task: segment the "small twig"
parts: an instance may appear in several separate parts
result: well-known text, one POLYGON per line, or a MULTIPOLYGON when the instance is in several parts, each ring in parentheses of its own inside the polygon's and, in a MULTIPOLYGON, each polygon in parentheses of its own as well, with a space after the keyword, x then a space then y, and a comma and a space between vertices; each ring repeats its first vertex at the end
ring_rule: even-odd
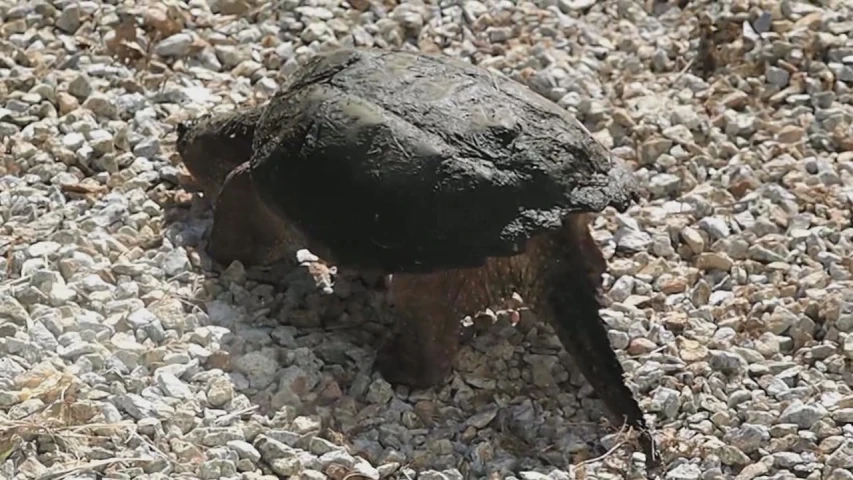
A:
POLYGON ((588 465, 592 463, 600 461, 605 459, 612 455, 615 451, 627 443, 627 442, 624 438, 625 434, 631 432, 626 430, 627 424, 623 424, 617 435, 623 438, 601 456, 585 460, 575 465, 577 467, 588 465))
POLYGON ((348 480, 351 478, 356 477, 360 477, 367 478, 364 474, 357 472, 350 472, 341 479, 344 480, 348 480))
POLYGON ((258 409, 258 405, 253 405, 243 409, 224 415, 215 420, 214 423, 216 425, 220 425, 232 419, 254 411, 258 409))
POLYGON ((684 75, 693 65, 696 57, 694 56, 682 69, 670 83, 674 86, 684 75))
POLYGON ((95 470, 99 468, 111 465, 115 463, 128 462, 137 462, 148 461, 152 460, 148 458, 132 457, 125 458, 114 458, 95 461, 80 465, 65 468, 59 471, 47 473, 39 477, 39 480, 57 480, 72 474, 87 471, 95 470))
POLYGON ((135 437, 147 445, 151 449, 156 453, 160 455, 163 459, 172 464, 178 464, 178 462, 170 457, 156 446, 153 441, 141 435, 137 431, 132 431, 131 436, 135 437))

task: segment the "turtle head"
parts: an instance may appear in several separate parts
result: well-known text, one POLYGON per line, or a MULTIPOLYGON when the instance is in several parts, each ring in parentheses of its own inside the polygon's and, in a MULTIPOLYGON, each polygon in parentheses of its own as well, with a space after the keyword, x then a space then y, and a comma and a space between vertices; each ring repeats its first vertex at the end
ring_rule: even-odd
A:
POLYGON ((623 161, 617 157, 611 156, 612 167, 608 172, 610 188, 610 205, 620 212, 625 212, 632 204, 639 203, 647 197, 648 193, 645 189, 643 189, 631 168, 623 161))
POLYGON ((179 122, 176 128, 178 142, 181 142, 185 140, 187 134, 191 128, 194 121, 190 120, 188 121, 179 122))
POLYGON ((206 113, 195 118, 178 123, 175 127, 176 135, 176 150, 185 166, 194 179, 196 185, 211 199, 215 198, 222 187, 228 174, 238 166, 249 161, 251 156, 251 146, 253 139, 255 117, 252 113, 230 112, 221 114, 206 113))
POLYGON ((209 117, 208 113, 197 118, 179 122, 175 127, 175 131, 177 135, 176 144, 176 148, 179 154, 183 157, 192 140, 194 130, 196 129, 200 122, 209 117))

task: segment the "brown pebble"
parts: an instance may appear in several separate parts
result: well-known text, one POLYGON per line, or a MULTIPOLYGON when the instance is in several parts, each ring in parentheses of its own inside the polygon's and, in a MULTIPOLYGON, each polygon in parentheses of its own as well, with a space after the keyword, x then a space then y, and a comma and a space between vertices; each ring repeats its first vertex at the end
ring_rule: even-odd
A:
POLYGON ((60 115, 65 115, 79 108, 79 101, 72 95, 66 92, 59 92, 56 96, 57 105, 59 110, 60 115))
POLYGON ((682 277, 671 277, 661 281, 660 286, 660 292, 670 295, 669 294, 681 293, 685 291, 688 285, 686 278, 682 277))
POLYGON ((805 130, 801 127, 793 125, 789 125, 784 127, 777 133, 776 137, 779 142, 787 144, 792 144, 800 142, 803 138, 805 134, 805 130))
POLYGON ((643 354, 648 353, 654 350, 658 347, 655 343, 648 339, 641 337, 632 340, 627 349, 627 352, 631 355, 639 355, 643 354))
POLYGON ((696 263, 696 267, 702 270, 714 270, 729 271, 733 265, 733 261, 727 254, 719 252, 703 252, 697 258, 696 263))

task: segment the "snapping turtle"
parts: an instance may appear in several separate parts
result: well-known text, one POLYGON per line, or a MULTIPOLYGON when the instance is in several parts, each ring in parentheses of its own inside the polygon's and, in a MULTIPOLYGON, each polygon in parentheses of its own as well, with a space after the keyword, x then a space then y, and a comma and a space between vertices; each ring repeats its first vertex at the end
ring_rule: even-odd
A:
POLYGON ((589 231, 590 215, 609 206, 624 212, 639 196, 639 185, 626 167, 610 156, 568 112, 513 80, 450 58, 397 51, 343 49, 316 55, 288 79, 267 105, 183 123, 178 128, 178 152, 214 205, 214 221, 207 252, 223 264, 237 259, 251 265, 285 258, 305 246, 326 261, 344 268, 394 276, 389 286, 398 319, 393 339, 380 349, 375 364, 386 380, 419 388, 434 386, 447 377, 459 345, 460 318, 515 292, 553 325, 562 343, 613 415, 639 430, 649 465, 659 461, 640 409, 629 390, 599 314, 601 278, 607 263, 589 231))

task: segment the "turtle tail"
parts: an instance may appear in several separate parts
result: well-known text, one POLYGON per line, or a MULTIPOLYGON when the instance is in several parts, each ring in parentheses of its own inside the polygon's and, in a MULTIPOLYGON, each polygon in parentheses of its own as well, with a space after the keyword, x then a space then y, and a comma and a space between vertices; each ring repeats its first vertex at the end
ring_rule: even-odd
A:
POLYGON ((571 215, 566 220, 560 238, 554 241, 550 287, 544 300, 549 307, 553 325, 564 347, 611 413, 639 431, 641 447, 646 455, 648 465, 653 468, 659 464, 658 453, 639 406, 624 379, 624 370, 610 344, 605 325, 598 312, 602 307, 600 300, 601 275, 606 268, 606 261, 590 234, 587 215, 571 215))

